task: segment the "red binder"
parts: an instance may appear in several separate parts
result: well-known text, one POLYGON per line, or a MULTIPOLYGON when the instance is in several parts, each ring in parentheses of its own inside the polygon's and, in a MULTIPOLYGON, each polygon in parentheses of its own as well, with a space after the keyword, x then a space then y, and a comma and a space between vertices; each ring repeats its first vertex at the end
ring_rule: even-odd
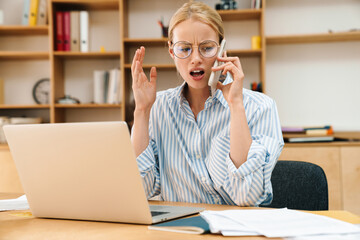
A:
POLYGON ((63 12, 58 11, 57 13, 56 11, 56 50, 58 51, 62 51, 64 50, 63 37, 64 39, 63 32, 63 12))
POLYGON ((70 45, 71 47, 70 40, 71 42, 70 31, 70 12, 68 11, 64 12, 63 13, 63 33, 64 39, 63 37, 64 47, 63 51, 70 51, 71 49, 70 45))

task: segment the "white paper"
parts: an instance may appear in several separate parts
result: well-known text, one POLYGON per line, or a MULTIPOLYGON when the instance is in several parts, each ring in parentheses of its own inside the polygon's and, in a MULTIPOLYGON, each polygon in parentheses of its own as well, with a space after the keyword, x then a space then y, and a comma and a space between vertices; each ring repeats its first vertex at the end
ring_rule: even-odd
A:
POLYGON ((244 228, 251 231, 267 237, 294 237, 311 235, 330 234, 339 234, 360 233, 360 229, 355 225, 324 216, 292 210, 284 209, 274 209, 270 210, 236 210, 214 211, 205 211, 201 213, 208 222, 211 230, 218 231, 224 234, 231 234, 231 236, 236 236, 236 232, 238 232, 240 237, 244 235, 244 228), (230 229, 226 224, 222 224, 217 217, 218 216, 224 217, 232 220, 234 224, 233 228, 238 224, 239 229, 230 229))
POLYGON ((29 209, 28 201, 27 200, 26 195, 22 195, 21 197, 14 199, 12 199, 0 200, 0 211, 19 210, 25 210, 29 209))

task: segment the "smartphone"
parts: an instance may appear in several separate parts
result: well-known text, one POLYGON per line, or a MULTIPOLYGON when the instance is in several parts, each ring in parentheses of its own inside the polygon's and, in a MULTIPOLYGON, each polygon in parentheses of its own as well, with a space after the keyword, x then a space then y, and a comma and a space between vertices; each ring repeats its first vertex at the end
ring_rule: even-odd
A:
MULTIPOLYGON (((214 95, 216 91, 217 82, 218 82, 221 72, 222 71, 215 71, 217 72, 212 71, 210 77, 209 76, 208 86, 210 86, 211 90, 210 94, 212 95, 210 96, 214 96, 214 95)), ((223 39, 220 45, 220 49, 217 55, 218 57, 222 57, 223 53, 225 49, 226 40, 224 39, 223 39)), ((220 64, 218 60, 216 59, 214 63, 213 67, 216 67, 220 64)))

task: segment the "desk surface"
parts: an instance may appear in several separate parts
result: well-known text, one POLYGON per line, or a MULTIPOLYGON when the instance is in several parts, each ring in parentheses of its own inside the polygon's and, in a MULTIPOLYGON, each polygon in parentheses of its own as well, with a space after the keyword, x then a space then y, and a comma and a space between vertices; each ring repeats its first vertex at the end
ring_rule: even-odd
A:
MULTIPOLYGON (((189 239, 225 239, 220 235, 197 235, 148 230, 147 225, 143 225, 97 222, 69 220, 45 219, 35 218, 31 216, 23 216, 27 211, 8 211, 4 212, 0 212, 0 239, 10 239, 14 240, 19 239, 93 239, 104 239, 108 240, 115 239, 128 239, 126 240, 138 239, 147 240, 145 239, 156 240, 168 239, 175 240, 180 239, 184 240, 189 239)), ((360 217, 345 211, 321 211, 319 212, 312 212, 319 214, 332 217, 360 225, 360 217)), ((209 210, 244 209, 250 209, 233 206, 218 205, 163 202, 151 201, 151 204, 162 204, 188 206, 201 206, 209 210)), ((0 193, 0 199, 16 198, 21 194, 14 194, 0 193)), ((262 237, 243 237, 239 239, 251 239, 255 240, 268 238, 262 237)), ((236 239, 240 238, 226 237, 227 240, 236 239)))

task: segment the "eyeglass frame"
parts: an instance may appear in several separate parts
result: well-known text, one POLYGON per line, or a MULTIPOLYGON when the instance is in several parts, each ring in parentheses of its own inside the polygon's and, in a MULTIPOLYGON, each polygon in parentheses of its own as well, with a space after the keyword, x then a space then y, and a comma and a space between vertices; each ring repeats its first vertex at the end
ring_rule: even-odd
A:
MULTIPOLYGON (((187 41, 178 41, 174 43, 171 42, 171 46, 170 49, 172 49, 175 56, 180 59, 185 59, 189 57, 192 54, 194 46, 193 45, 193 44, 187 41), (178 43, 180 43, 181 42, 188 43, 191 47, 191 48, 190 52, 188 56, 182 58, 182 57, 177 56, 174 50, 174 46, 178 43)), ((211 58, 217 55, 217 54, 219 50, 220 46, 216 41, 212 40, 204 40, 199 44, 195 47, 197 48, 200 55, 205 58, 211 58), (215 43, 217 47, 217 51, 216 52, 213 56, 207 57, 202 54, 200 50, 199 52, 199 45, 200 45, 207 42, 213 42, 215 43)))

